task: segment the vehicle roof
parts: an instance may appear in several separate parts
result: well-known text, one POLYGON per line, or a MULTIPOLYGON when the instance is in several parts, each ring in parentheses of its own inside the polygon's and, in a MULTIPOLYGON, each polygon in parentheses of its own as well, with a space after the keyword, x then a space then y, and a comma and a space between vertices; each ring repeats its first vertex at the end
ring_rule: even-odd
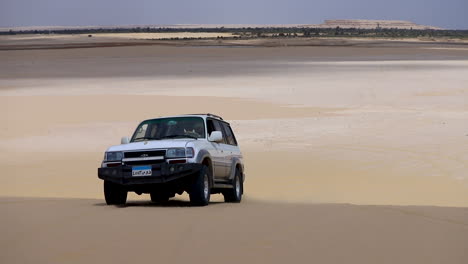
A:
MULTIPOLYGON (((223 118, 221 116, 209 113, 205 113, 207 114, 187 114, 190 116, 200 116, 209 117, 221 120, 223 120, 223 118)), ((185 116, 187 115, 182 115, 185 116)))
POLYGON ((186 114, 171 116, 162 116, 154 118, 148 119, 149 120, 162 118, 166 118, 183 117, 200 117, 205 119, 207 118, 211 118, 219 120, 227 123, 227 122, 223 120, 223 118, 217 115, 209 113, 205 113, 203 114, 186 114))

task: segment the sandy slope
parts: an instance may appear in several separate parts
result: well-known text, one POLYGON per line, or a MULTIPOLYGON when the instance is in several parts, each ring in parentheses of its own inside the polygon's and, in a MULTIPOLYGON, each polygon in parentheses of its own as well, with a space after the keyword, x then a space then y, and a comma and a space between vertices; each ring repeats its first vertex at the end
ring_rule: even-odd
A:
POLYGON ((382 206, 360 206, 341 204, 302 204, 263 203, 248 199, 241 204, 213 203, 207 208, 189 208, 186 202, 173 201, 163 207, 144 202, 132 202, 125 208, 105 206, 101 200, 1 198, 0 209, 3 213, 0 221, 2 234, 0 241, 2 252, 0 259, 4 263, 126 263, 148 262, 169 263, 274 263, 294 262, 341 263, 452 263, 466 263, 468 248, 468 210, 459 208, 382 206))
MULTIPOLYGON (((466 49, 442 47, 436 49, 393 47, 308 47, 274 48, 168 47, 158 46, 53 50, 0 51, 0 139, 1 195, 17 198, 0 198, 2 232, 0 258, 13 263, 80 263, 94 261, 126 263, 137 260, 150 261, 155 254, 170 262, 200 261, 210 253, 214 255, 205 262, 219 262, 218 256, 226 262, 250 261, 279 263, 316 260, 323 263, 466 263, 468 187, 467 169, 468 115, 468 53, 466 49), (185 195, 165 208, 147 204, 148 197, 131 195, 129 208, 102 207, 102 184, 95 175, 106 146, 118 143, 121 136, 130 135, 138 121, 156 116, 213 111, 231 121, 246 158, 246 202, 240 205, 214 203, 206 208, 187 208, 185 195), (424 205, 428 207, 403 207, 394 205, 424 205), (332 203, 361 204, 357 206, 332 203)), ((213 196, 214 201, 221 201, 221 196, 213 196)))

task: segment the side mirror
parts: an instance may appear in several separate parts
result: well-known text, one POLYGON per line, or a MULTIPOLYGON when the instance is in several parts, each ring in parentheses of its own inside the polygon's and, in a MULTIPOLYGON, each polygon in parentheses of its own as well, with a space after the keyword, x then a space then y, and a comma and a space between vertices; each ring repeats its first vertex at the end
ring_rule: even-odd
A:
POLYGON ((209 135, 208 141, 215 142, 219 142, 223 140, 223 136, 221 131, 213 131, 210 136, 209 135))
POLYGON ((122 137, 121 140, 121 144, 128 144, 130 140, 129 141, 129 137, 125 136, 126 137, 122 137))

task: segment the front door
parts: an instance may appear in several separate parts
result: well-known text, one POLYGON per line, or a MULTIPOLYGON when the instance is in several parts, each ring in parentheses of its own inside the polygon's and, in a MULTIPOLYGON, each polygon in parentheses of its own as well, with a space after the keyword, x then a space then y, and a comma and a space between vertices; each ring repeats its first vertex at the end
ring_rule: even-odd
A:
POLYGON ((213 163, 214 171, 214 179, 225 179, 227 175, 226 160, 226 156, 225 147, 226 149, 225 136, 222 127, 219 121, 212 119, 207 119, 207 129, 210 136, 212 131, 220 131, 223 135, 223 141, 219 142, 210 142, 213 148, 213 150, 211 154, 213 163))

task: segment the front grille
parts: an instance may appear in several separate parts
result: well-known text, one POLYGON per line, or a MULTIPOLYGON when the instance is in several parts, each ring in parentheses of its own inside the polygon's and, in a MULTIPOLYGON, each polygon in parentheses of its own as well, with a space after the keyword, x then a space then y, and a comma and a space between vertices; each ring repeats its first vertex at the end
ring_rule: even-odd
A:
POLYGON ((164 156, 165 158, 166 150, 141 150, 139 151, 134 151, 124 152, 124 159, 123 161, 125 165, 150 165, 164 163, 165 161, 164 156), (157 159, 159 157, 162 159, 157 159), (124 160, 126 159, 131 159, 129 160, 124 160))
POLYGON ((165 156, 166 152, 165 150, 146 150, 148 151, 143 151, 125 152, 124 154, 124 158, 137 158, 142 157, 140 158, 149 157, 165 156))
POLYGON ((125 162, 125 165, 135 166, 138 165, 150 165, 163 163, 166 161, 164 160, 143 160, 139 161, 129 161, 125 162))

